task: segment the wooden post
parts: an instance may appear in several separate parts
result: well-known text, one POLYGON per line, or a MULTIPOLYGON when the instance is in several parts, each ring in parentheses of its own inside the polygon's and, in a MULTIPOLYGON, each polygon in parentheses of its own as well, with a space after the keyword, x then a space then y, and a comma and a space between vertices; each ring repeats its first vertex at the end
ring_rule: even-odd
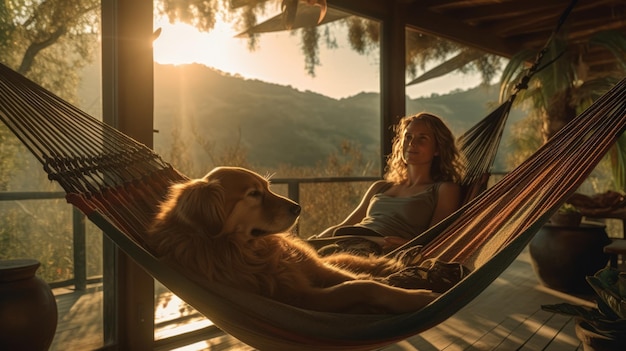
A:
POLYGON ((391 128, 406 112, 406 104, 405 97, 406 93, 405 84, 405 55, 406 50, 405 43, 406 32, 405 27, 405 19, 404 10, 406 6, 393 1, 388 3, 391 8, 388 16, 385 17, 381 26, 381 41, 380 45, 381 65, 381 113, 382 117, 381 126, 381 146, 382 168, 381 175, 384 171, 386 156, 391 153, 391 140, 394 134, 391 128))
MULTIPOLYGON (((102 61, 103 83, 103 111, 104 121, 140 142, 149 146, 153 145, 153 62, 152 43, 153 21, 153 0, 104 0, 102 4, 102 61)), ((152 350, 154 341, 154 280, 129 257, 108 240, 104 242, 103 255, 105 260, 104 271, 104 323, 105 349, 109 348, 123 350, 152 350)))
POLYGON ((72 208, 73 232, 73 251, 74 273, 74 285, 76 290, 81 291, 85 291, 87 284, 86 242, 86 231, 85 216, 76 208, 72 208))

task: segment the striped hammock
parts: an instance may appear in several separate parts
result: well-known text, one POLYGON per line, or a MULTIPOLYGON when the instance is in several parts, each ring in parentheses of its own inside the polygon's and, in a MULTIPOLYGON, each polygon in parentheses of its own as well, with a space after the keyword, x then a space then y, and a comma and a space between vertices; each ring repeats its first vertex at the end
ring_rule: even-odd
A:
POLYGON ((153 276, 221 328, 247 344, 263 350, 368 350, 380 348, 424 331, 446 320, 483 291, 516 257, 550 216, 580 185, 626 127, 626 78, 564 128, 532 156, 492 187, 482 192, 449 217, 405 246, 424 244, 425 257, 461 262, 473 270, 466 278, 421 310, 400 315, 357 315, 309 311, 280 303, 257 295, 216 284, 209 289, 194 283, 174 267, 166 265, 153 256, 144 246, 144 233, 170 184, 188 179, 148 148, 90 116, 6 67, 0 65, 0 118, 42 164, 50 179, 58 182, 67 194, 67 201, 76 206, 124 251, 153 276))

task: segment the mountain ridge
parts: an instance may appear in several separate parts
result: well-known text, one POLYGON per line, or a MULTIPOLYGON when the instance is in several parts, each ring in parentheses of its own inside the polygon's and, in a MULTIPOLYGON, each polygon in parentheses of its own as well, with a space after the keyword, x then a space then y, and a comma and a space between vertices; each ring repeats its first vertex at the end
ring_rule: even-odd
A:
MULTIPOLYGON (((327 159, 329 155, 340 152, 342 143, 348 140, 357 146, 365 158, 379 159, 381 126, 380 115, 380 94, 375 92, 363 92, 347 97, 337 99, 314 92, 298 90, 292 87, 229 74, 200 64, 168 65, 154 63, 154 127, 157 132, 154 139, 154 149, 161 154, 166 154, 175 149, 173 141, 184 142, 184 148, 192 162, 205 162, 207 156, 201 145, 210 145, 215 152, 237 147, 246 151, 251 164, 266 168, 273 168, 284 164, 296 167, 311 166, 327 159)), ((457 137, 490 113, 495 108, 498 91, 496 86, 481 87, 428 97, 411 98, 406 96, 407 115, 425 111, 442 116, 457 137)), ((509 119, 520 120, 521 114, 513 111, 509 119)), ((502 162, 497 159, 495 168, 502 168, 502 162)), ((92 92, 98 89, 92 88, 83 90, 92 92)))

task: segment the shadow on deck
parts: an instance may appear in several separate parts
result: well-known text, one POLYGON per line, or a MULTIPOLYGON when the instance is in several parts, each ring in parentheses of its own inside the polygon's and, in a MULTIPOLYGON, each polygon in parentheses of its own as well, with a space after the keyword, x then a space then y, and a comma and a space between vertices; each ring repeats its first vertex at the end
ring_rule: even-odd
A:
MULTIPOLYGON (((542 286, 534 274, 527 249, 493 283, 474 300, 445 322, 420 334, 386 347, 385 351, 415 350, 426 351, 447 350, 583 350, 575 332, 573 318, 542 311, 541 305, 565 302, 593 307, 593 303, 587 299, 562 293, 542 286)), ((102 286, 94 286, 81 293, 60 289, 55 290, 59 313, 59 323, 51 350, 87 350, 99 348, 103 345, 102 327, 102 286)), ((210 326, 212 323, 169 292, 159 288, 155 318, 155 339, 162 338, 210 326)), ((171 350, 252 350, 248 346, 227 335, 219 334, 215 338, 171 350)))

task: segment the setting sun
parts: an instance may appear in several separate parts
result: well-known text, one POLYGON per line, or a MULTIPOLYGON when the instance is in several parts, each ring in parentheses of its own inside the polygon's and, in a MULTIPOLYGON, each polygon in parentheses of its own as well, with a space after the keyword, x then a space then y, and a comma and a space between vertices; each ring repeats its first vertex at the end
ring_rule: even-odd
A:
POLYGON ((258 38, 258 49, 249 50, 247 38, 235 38, 238 33, 229 23, 218 21, 210 33, 202 33, 190 25, 179 23, 171 24, 165 19, 155 19, 154 29, 162 28, 160 35, 153 43, 154 61, 160 64, 180 64, 199 63, 230 74, 293 87, 300 90, 308 90, 336 98, 348 97, 364 91, 370 92, 379 90, 378 58, 356 53, 345 42, 346 35, 340 30, 336 33, 339 44, 338 49, 328 49, 321 44, 319 56, 322 65, 317 67, 315 76, 308 75, 305 69, 304 56, 301 50, 300 36, 289 31, 265 33, 258 38))
MULTIPOLYGON (((171 24, 166 18, 155 18, 154 29, 161 29, 160 35, 153 43, 155 63, 181 65, 182 64, 199 63, 230 74, 287 86, 303 91, 309 90, 336 99, 353 96, 362 92, 378 92, 380 88, 380 59, 376 51, 365 55, 359 54, 353 50, 347 40, 347 29, 334 22, 323 26, 331 26, 332 35, 338 47, 330 49, 324 44, 320 44, 318 56, 320 63, 315 70, 315 76, 309 75, 305 69, 305 58, 301 48, 300 34, 288 30, 261 34, 258 38, 258 47, 254 50, 249 49, 247 39, 235 37, 239 32, 233 28, 231 24, 218 20, 214 29, 207 33, 200 32, 191 25, 180 23, 171 24)), ((454 89, 474 87, 479 84, 479 77, 451 74, 424 83, 407 87, 407 95, 412 97, 429 96, 433 93, 446 93, 454 89)))
POLYGON ((227 71, 236 70, 241 63, 237 61, 234 51, 245 49, 246 43, 245 39, 237 39, 233 37, 237 34, 227 23, 217 22, 215 27, 210 33, 202 33, 191 25, 180 23, 171 24, 165 19, 155 20, 155 29, 161 28, 161 34, 153 43, 155 61, 164 64, 177 64, 200 63, 227 71))

